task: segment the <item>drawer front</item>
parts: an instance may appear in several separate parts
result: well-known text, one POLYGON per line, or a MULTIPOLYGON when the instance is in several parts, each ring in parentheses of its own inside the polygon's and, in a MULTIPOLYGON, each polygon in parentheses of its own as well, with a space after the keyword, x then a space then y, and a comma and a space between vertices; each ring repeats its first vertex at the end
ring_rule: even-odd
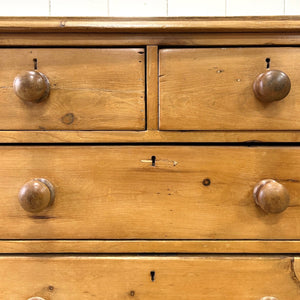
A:
MULTIPOLYGON (((242 147, 161 146, 54 146, 41 147, 17 146, 1 146, 0 151, 0 163, 1 167, 0 186, 1 205, 0 216, 0 235, 2 239, 300 239, 300 223, 298 222, 300 213, 300 154, 299 147, 258 147, 254 148, 242 147), (290 197, 289 207, 280 213, 266 213, 253 200, 253 189, 262 179, 273 179, 284 186, 290 197), (47 179, 53 186, 55 193, 55 201, 50 203, 50 194, 45 192, 46 188, 42 187, 45 198, 40 201, 49 201, 49 207, 42 206, 41 212, 27 212, 33 197, 28 194, 33 188, 23 184, 36 178, 47 179), (22 188, 22 202, 18 202, 18 194, 22 188), (25 205, 25 210, 20 204, 25 205)), ((269 188, 276 200, 277 193, 283 197, 272 183, 269 188)), ((43 183, 34 183, 39 187, 43 183)), ((265 201, 262 194, 260 201, 265 201)))
POLYGON ((150 256, 146 257, 126 256, 113 257, 97 256, 92 257, 84 256, 34 256, 28 257, 22 256, 16 257, 0 257, 0 272, 1 276, 0 291, 1 299, 25 300, 34 297, 40 297, 44 300, 93 299, 114 300, 127 299, 175 299, 246 300, 292 300, 299 299, 299 288, 297 280, 300 270, 299 258, 289 257, 228 257, 184 256, 170 257, 164 256, 156 257, 150 256), (277 298, 269 298, 265 296, 272 296, 277 298))
MULTIPOLYGON (((160 51, 160 76, 159 80, 160 98, 160 129, 165 130, 300 130, 300 115, 300 79, 297 71, 300 66, 300 48, 221 48, 199 49, 164 49, 160 51), (288 95, 280 101, 275 101, 267 103, 259 100, 255 97, 253 90, 253 83, 259 74, 266 72, 266 58, 270 58, 270 70, 279 70, 288 75, 291 83, 291 89, 288 95)), ((276 83, 274 74, 274 94, 281 93, 281 81, 276 83)), ((272 83, 268 81, 264 86, 264 93, 268 90, 267 84, 272 83)))
POLYGON ((144 49, 51 49, 0 49, 0 129, 7 130, 143 130, 145 126, 145 107, 144 98, 145 90, 144 49), (29 78, 28 71, 34 71, 34 64, 38 70, 48 78, 50 86, 50 94, 37 102, 31 102, 32 98, 43 86, 38 85, 39 81, 33 75, 29 78))

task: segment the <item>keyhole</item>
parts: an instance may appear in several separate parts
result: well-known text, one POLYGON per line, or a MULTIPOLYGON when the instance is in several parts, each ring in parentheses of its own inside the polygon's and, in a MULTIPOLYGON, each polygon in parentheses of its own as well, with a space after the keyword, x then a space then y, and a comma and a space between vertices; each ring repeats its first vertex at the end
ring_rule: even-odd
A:
POLYGON ((155 271, 152 271, 150 272, 151 280, 153 283, 155 279, 155 271))
POLYGON ((151 158, 152 162, 152 166, 155 166, 156 160, 156 156, 152 156, 151 158))
POLYGON ((37 58, 35 58, 33 59, 34 65, 34 70, 37 70, 37 58))
POLYGON ((265 60, 267 64, 266 67, 268 70, 270 67, 270 58, 266 58, 266 60, 265 60))

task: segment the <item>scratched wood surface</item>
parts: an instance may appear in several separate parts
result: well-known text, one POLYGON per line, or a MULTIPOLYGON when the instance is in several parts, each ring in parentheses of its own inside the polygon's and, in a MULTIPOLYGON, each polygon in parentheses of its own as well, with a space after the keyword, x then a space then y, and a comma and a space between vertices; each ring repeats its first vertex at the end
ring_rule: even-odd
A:
POLYGON ((1 166, 0 191, 2 202, 0 214, 0 234, 2 239, 256 239, 300 239, 299 217, 300 181, 299 173, 300 159, 298 147, 258 147, 254 148, 242 147, 161 146, 50 146, 40 147, 18 146, 1 146, 0 151, 0 162, 1 166), (26 213, 18 203, 18 193, 23 184, 31 179, 40 177, 48 179, 55 186, 56 194, 54 205, 47 210, 36 214, 26 213), (268 178, 275 179, 288 189, 291 198, 290 207, 281 214, 267 215, 254 203, 252 192, 255 185, 261 180, 268 178), (155 166, 152 166, 151 156, 156 156, 155 166))
POLYGON ((197 300, 201 299, 218 300, 259 300, 266 296, 273 296, 280 300, 294 300, 299 299, 299 286, 300 262, 298 257, 278 256, 232 256, 178 256, 174 257, 160 256, 81 256, 16 256, 0 257, 0 295, 1 299, 23 300, 32 297, 41 297, 54 300, 93 299, 113 300, 128 299, 159 299, 182 299, 197 300))
POLYGON ((297 70, 300 66, 299 53, 299 48, 288 48, 221 48, 195 49, 161 49, 160 54, 160 76, 159 80, 160 102, 160 129, 165 130, 300 130, 300 105, 298 100, 300 96, 300 82, 297 70), (286 73, 290 78, 292 87, 289 95, 281 101, 265 104, 255 98, 252 88, 253 82, 258 75, 266 71, 266 58, 270 58, 270 69, 280 70, 286 73))
POLYGON ((124 49, 60 49, 56 48, 52 49, 26 48, 28 49, 0 49, 0 130, 143 130, 145 126, 145 105, 144 101, 145 87, 144 63, 145 55, 143 48, 124 49), (13 87, 14 78, 23 72, 34 70, 33 58, 38 60, 38 70, 46 75, 50 82, 50 96, 46 101, 39 103, 25 103, 14 94, 13 87))

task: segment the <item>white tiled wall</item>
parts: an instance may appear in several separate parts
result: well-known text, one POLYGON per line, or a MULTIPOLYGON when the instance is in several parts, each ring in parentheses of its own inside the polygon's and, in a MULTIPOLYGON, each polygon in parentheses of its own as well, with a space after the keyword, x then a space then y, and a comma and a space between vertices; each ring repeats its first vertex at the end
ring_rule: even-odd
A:
MULTIPOLYGON (((108 16, 108 1, 106 0, 54 0, 50 0, 49 5, 49 14, 52 16, 108 16)), ((24 0, 25 3, 29 0, 24 0)))
POLYGON ((300 15, 300 0, 0 0, 0 16, 125 16, 127 17, 140 16, 215 16, 276 15, 300 15))
POLYGON ((226 4, 224 0, 168 0, 168 16, 225 16, 226 8, 226 4))
POLYGON ((296 15, 300 14, 300 0, 285 0, 285 14, 288 15, 296 15))
POLYGON ((124 16, 129 17, 140 16, 144 17, 149 16, 167 16, 167 0, 109 0, 109 16, 124 16))
POLYGON ((243 16, 260 15, 283 15, 285 8, 285 0, 272 0, 268 1, 258 0, 227 0, 226 7, 226 15, 231 16, 235 16, 239 15, 243 16))
POLYGON ((49 0, 10 0, 4 1, 6 0, 0 0, 0 15, 3 16, 47 16, 49 13, 49 0))

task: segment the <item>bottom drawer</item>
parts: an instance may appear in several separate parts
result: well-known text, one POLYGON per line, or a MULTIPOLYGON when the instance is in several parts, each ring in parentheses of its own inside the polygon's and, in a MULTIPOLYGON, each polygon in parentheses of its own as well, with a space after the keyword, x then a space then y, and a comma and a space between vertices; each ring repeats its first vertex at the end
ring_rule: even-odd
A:
POLYGON ((242 300, 257 300, 264 299, 293 300, 300 299, 300 284, 297 276, 300 275, 300 258, 283 256, 178 256, 59 256, 6 256, 0 257, 0 299, 25 300, 32 298, 36 300, 99 299, 106 300, 121 299, 147 299, 152 300, 169 299, 242 300), (265 296, 271 296, 277 298, 269 298, 265 296))

